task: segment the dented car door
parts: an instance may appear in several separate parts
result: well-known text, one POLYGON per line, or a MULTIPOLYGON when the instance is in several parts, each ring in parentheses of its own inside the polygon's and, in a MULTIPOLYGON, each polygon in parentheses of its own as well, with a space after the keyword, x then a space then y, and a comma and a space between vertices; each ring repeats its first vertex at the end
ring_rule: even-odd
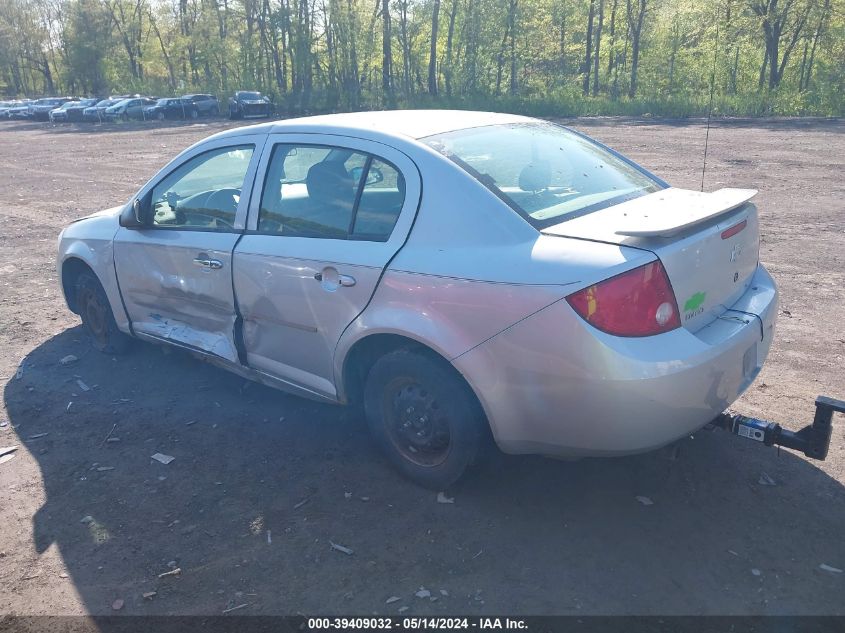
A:
POLYGON ((421 181, 417 167, 404 153, 376 142, 324 134, 274 134, 269 136, 251 198, 248 230, 235 249, 233 280, 243 324, 243 337, 247 362, 253 369, 330 399, 337 394, 333 371, 334 350, 343 331, 364 310, 375 291, 386 265, 406 240, 420 201, 421 181))
POLYGON ((247 196, 241 196, 242 191, 249 191, 265 136, 240 137, 235 141, 224 139, 189 152, 166 168, 138 195, 144 217, 141 228, 119 228, 114 239, 115 267, 123 301, 134 332, 137 336, 163 340, 234 362, 238 361, 234 330, 235 310, 232 282, 232 251, 243 230, 247 212, 247 196))

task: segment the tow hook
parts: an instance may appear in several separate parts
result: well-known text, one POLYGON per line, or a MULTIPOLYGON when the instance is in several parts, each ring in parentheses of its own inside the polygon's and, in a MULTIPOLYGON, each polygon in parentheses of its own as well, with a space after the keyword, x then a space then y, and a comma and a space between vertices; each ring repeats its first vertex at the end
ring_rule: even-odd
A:
POLYGON ((754 440, 768 446, 781 446, 802 452, 811 459, 825 460, 828 453, 832 431, 832 418, 834 412, 845 413, 845 401, 835 399, 820 395, 815 402, 816 409, 813 423, 796 432, 782 428, 779 424, 737 414, 722 413, 712 422, 714 426, 725 429, 738 436, 754 440))

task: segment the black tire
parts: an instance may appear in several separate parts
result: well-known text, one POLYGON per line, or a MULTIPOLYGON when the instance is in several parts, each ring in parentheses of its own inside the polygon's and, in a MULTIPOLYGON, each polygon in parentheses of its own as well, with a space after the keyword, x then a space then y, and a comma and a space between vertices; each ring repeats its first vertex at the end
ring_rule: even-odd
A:
POLYGON ((92 273, 84 272, 78 276, 75 284, 76 294, 76 306, 79 312, 84 328, 88 334, 95 349, 108 354, 120 354, 126 352, 131 342, 131 338, 119 330, 116 324, 110 304, 102 286, 96 277, 92 273))
POLYGON ((457 481, 476 457, 482 437, 483 417, 472 393, 452 366, 431 355, 408 350, 398 350, 381 357, 370 370, 364 389, 364 406, 367 423, 374 438, 391 462, 402 474, 423 487, 442 491, 457 481))

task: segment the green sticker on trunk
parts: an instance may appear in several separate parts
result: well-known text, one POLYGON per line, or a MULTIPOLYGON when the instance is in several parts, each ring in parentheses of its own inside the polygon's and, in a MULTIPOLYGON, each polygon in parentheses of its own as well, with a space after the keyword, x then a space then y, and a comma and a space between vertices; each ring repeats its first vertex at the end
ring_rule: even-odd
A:
POLYGON ((694 311, 701 307, 705 300, 706 296, 706 292, 698 292, 693 295, 687 299, 684 305, 684 312, 689 312, 694 311))

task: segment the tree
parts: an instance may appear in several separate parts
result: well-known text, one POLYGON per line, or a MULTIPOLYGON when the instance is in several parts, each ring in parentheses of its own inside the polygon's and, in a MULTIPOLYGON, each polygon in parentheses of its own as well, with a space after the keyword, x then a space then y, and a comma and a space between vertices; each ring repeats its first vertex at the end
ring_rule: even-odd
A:
POLYGON ((433 7, 431 25, 430 52, 428 70, 428 91, 430 95, 435 96, 438 94, 437 74, 437 46, 438 26, 440 7, 440 0, 434 0, 433 7))
POLYGON ((389 3, 388 0, 381 0, 382 24, 382 87, 384 94, 385 101, 389 107, 395 107, 395 97, 393 89, 392 72, 391 24, 390 19, 389 3))
POLYGON ((635 97, 638 85, 638 80, 640 45, 643 25, 647 7, 647 0, 629 0, 628 7, 628 19, 629 31, 631 35, 631 73, 628 93, 628 97, 632 99, 635 97))
POLYGON ((108 83, 106 77, 105 58, 112 36, 112 27, 110 15, 102 3, 97 0, 76 0, 67 7, 67 25, 63 32, 63 45, 67 52, 67 67, 65 71, 69 83, 74 83, 77 90, 96 95, 105 95, 108 91, 108 83))
POLYGON ((447 35, 446 49, 445 78, 447 96, 451 98, 452 94, 453 57, 453 48, 456 18, 458 7, 458 0, 452 0, 452 3, 449 18, 449 23, 447 35))
POLYGON ((759 77, 759 84, 761 88, 766 78, 766 70, 768 65, 768 87, 773 90, 779 86, 791 54, 802 33, 815 0, 806 0, 801 5, 798 0, 776 0, 751 0, 750 7, 753 13, 759 18, 765 44, 764 58, 759 77))
POLYGON ((589 94, 590 84, 590 79, 592 67, 593 31, 595 4, 595 0, 590 0, 587 26, 585 44, 585 56, 582 68, 583 76, 582 92, 585 97, 589 94))
POLYGON ((599 0, 598 22, 595 33, 595 47, 594 58, 593 81, 592 95, 597 97, 599 89, 599 68, 601 44, 602 33, 604 17, 604 0, 599 0))
POLYGON ((144 27, 144 18, 149 14, 144 0, 106 0, 106 6, 125 50, 128 60, 129 68, 131 75, 139 84, 144 79, 143 50, 145 32, 144 27))

